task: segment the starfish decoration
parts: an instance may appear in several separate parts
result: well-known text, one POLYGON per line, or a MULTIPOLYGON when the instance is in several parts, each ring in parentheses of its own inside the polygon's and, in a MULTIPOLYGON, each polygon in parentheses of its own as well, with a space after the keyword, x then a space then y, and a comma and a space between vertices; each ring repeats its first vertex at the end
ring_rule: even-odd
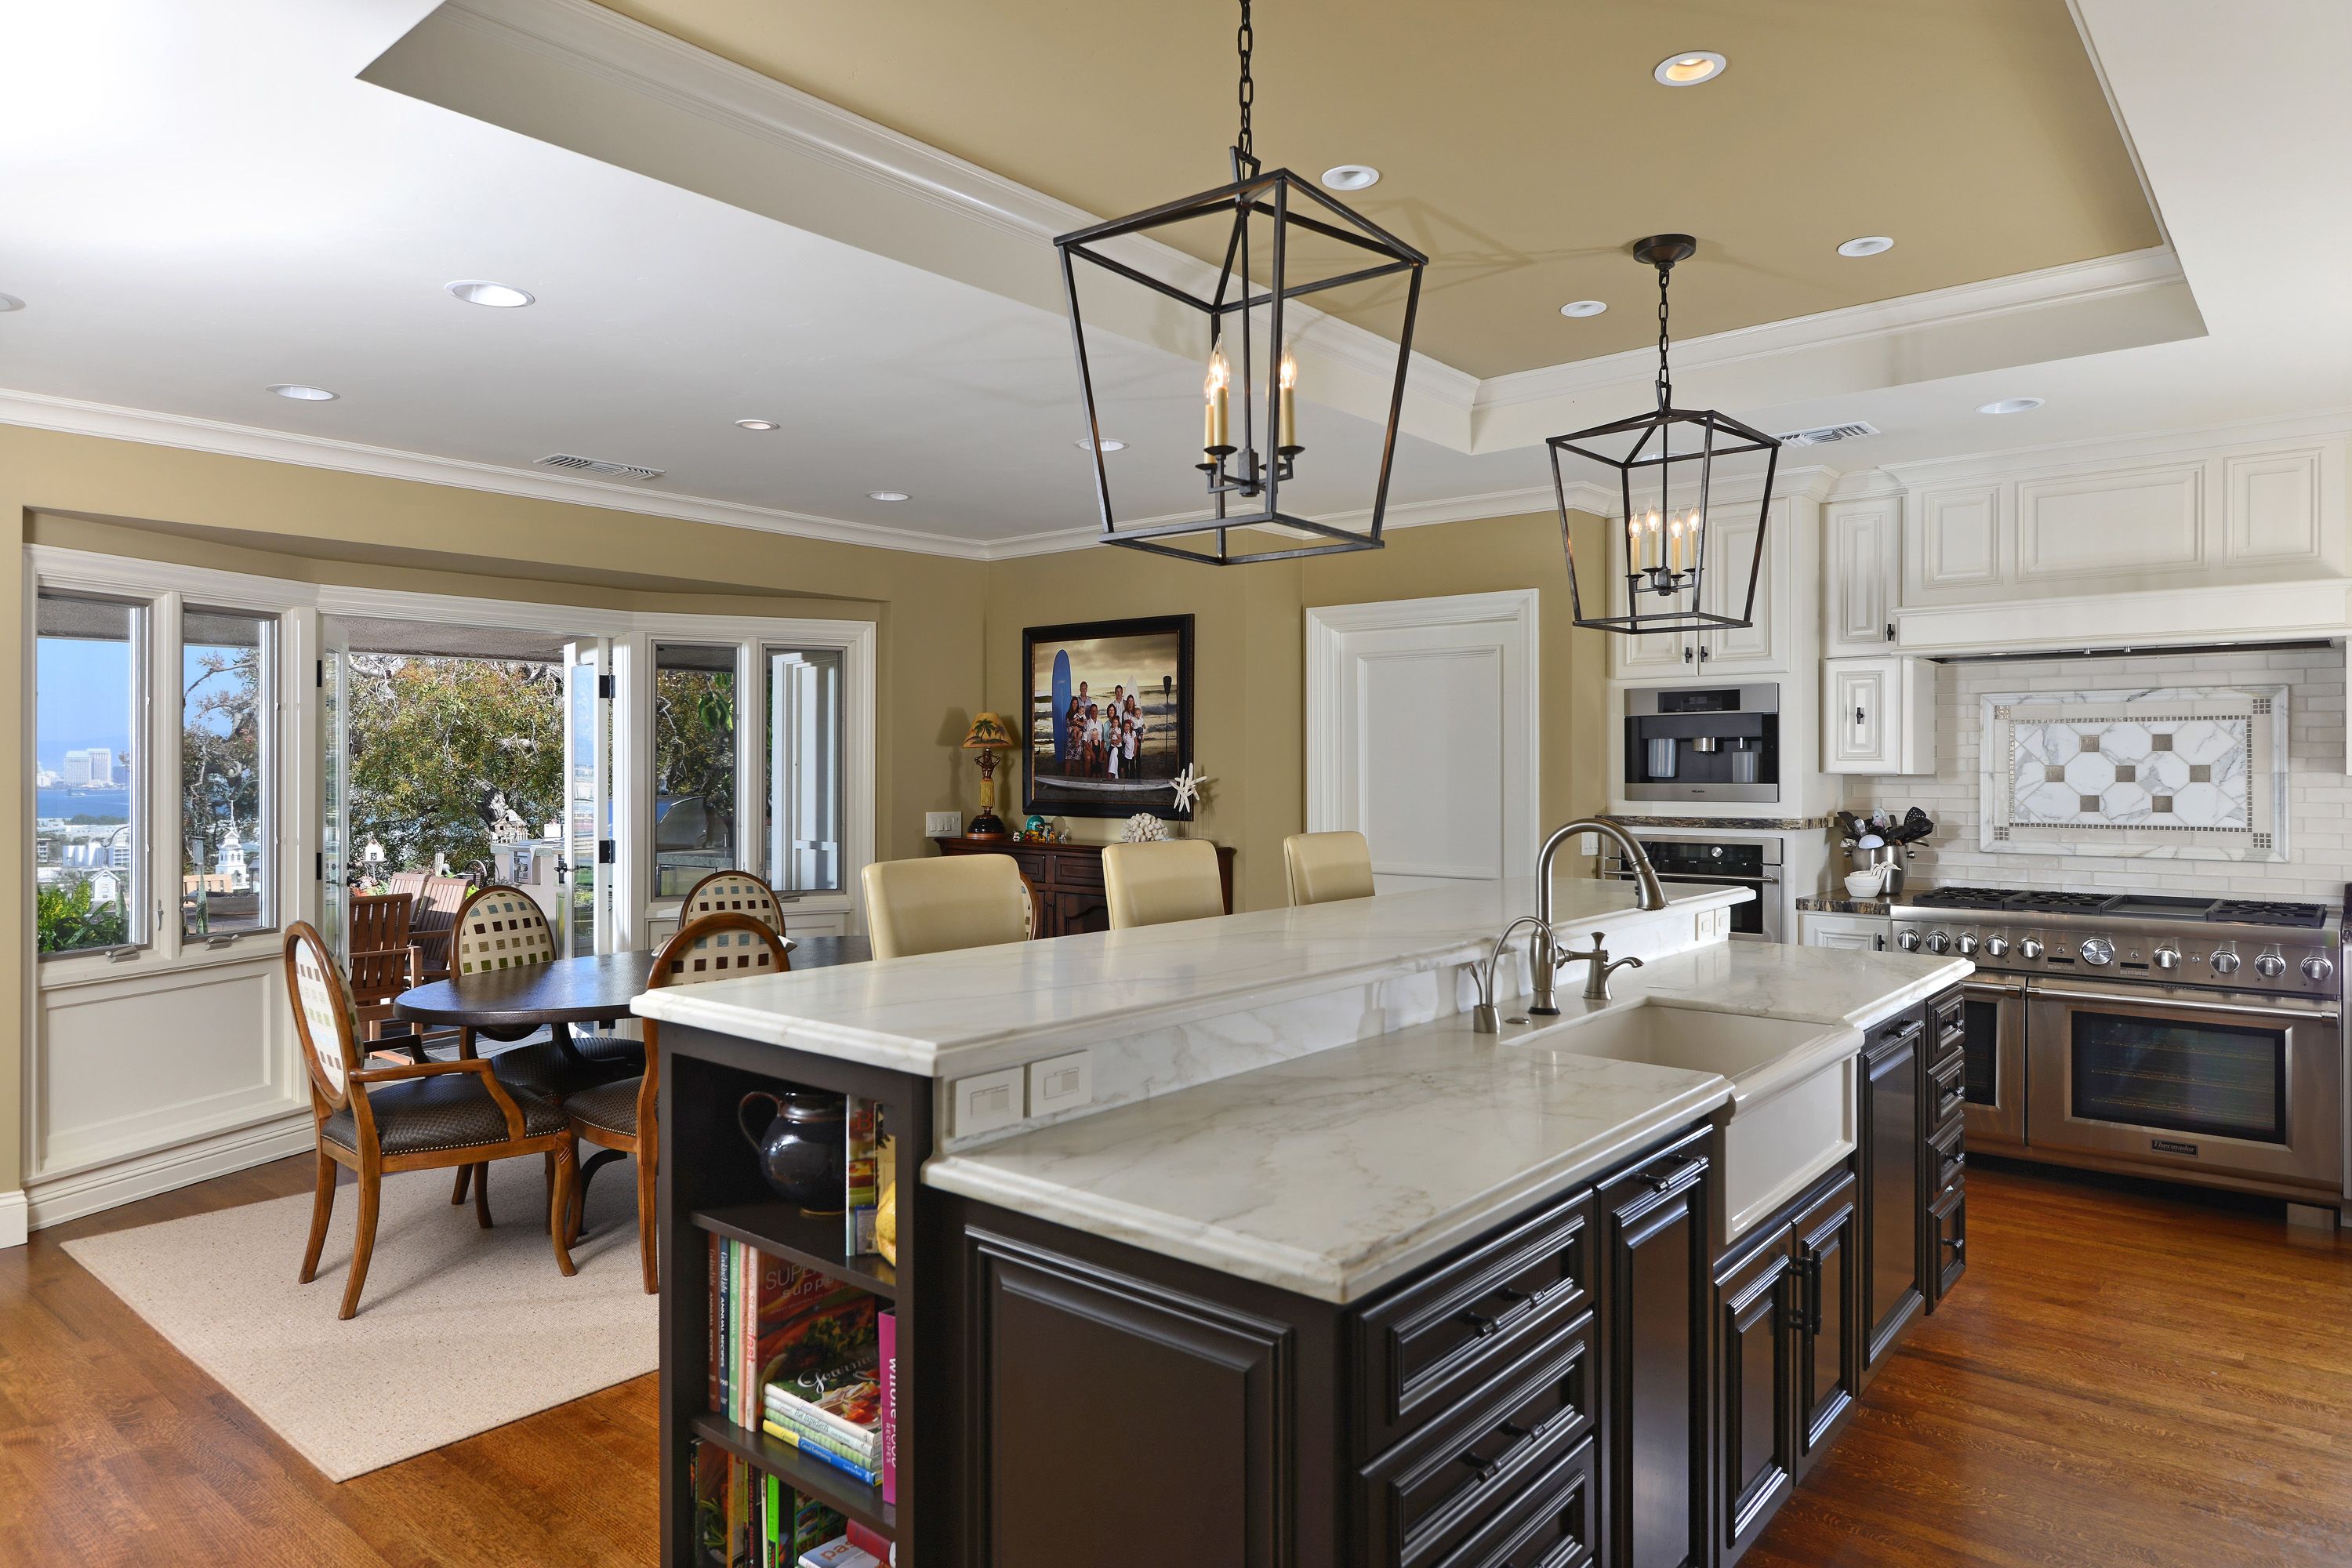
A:
POLYGON ((1208 776, 1198 773, 1196 764, 1188 763, 1173 781, 1174 795, 1173 806, 1178 811, 1196 810, 1200 805, 1205 785, 1212 781, 1208 776))

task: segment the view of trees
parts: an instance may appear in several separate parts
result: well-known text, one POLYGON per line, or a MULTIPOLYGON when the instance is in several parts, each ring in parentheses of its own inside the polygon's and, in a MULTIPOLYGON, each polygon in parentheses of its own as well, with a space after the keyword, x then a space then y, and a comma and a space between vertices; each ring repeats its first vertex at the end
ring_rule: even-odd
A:
POLYGON ((349 806, 353 853, 372 838, 383 844, 388 867, 423 868, 445 853, 454 871, 486 868, 491 861, 492 801, 499 795, 535 837, 543 824, 562 819, 563 726, 562 671, 552 665, 528 662, 353 654, 349 659, 349 806))
MULTIPOLYGON (((186 645, 184 654, 183 730, 181 742, 184 910, 190 931, 253 927, 260 922, 260 881, 268 875, 261 825, 263 778, 259 700, 261 652, 257 637, 250 644, 186 645), (243 869, 232 878, 223 875, 218 851, 233 831, 240 840, 243 869)), ((191 626, 208 620, 227 624, 232 617, 190 616, 191 626)))

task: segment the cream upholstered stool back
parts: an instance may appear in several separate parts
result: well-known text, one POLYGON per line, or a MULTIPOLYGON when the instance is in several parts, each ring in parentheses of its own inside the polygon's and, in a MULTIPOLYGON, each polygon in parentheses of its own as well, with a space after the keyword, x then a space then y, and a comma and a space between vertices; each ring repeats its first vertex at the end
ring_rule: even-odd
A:
POLYGON ((1369 846, 1361 833, 1345 830, 1287 836, 1284 848, 1289 902, 1295 907, 1373 896, 1375 890, 1369 846))
POLYGON ((1024 941, 1034 933, 1033 893, 1013 858, 1003 854, 979 854, 871 863, 862 872, 873 954, 877 960, 1024 941))
POLYGON ((1118 930, 1217 916, 1226 913, 1216 847, 1206 840, 1190 839, 1111 845, 1103 851, 1102 865, 1111 929, 1118 930))

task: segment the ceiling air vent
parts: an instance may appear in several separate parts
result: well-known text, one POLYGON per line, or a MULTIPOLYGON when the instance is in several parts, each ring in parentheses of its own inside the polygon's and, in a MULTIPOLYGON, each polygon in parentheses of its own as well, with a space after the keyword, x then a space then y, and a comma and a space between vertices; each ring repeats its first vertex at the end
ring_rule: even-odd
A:
POLYGON ((1785 433, 1775 437, 1787 447, 1803 447, 1830 444, 1874 436, 1882 433, 1877 427, 1866 422, 1852 422, 1785 433))
POLYGON ((556 453, 536 459, 536 465, 572 471, 605 477, 616 477, 637 480, 649 480, 662 476, 664 469, 598 459, 574 454, 556 453))

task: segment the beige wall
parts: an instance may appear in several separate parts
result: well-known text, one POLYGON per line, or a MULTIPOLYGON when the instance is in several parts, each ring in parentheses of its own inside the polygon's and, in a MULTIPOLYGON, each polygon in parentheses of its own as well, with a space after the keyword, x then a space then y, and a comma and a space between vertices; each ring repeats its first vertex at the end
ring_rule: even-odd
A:
MULTIPOLYGON (((1235 847, 1236 903, 1242 908, 1270 908, 1285 901, 1280 841, 1305 826, 1304 717, 1305 609, 1316 606, 1537 587, 1540 590, 1542 819, 1556 822, 1604 804, 1606 635, 1572 628, 1556 516, 1538 514, 1414 528, 1390 533, 1384 550, 1220 569, 1108 547, 997 563, 989 566, 986 691, 990 707, 1017 716, 1023 698, 1022 628, 1074 621, 1190 613, 1195 617, 1196 762, 1213 781, 1194 831, 1235 847)), ((1097 842, 1117 837, 1118 820, 1071 817, 1066 821, 1076 837, 1097 842)), ((1597 557, 1599 519, 1580 520, 1597 557)), ((1019 805, 1017 763, 1004 810, 1019 805)))
MULTIPOLYGON (((924 853, 923 812, 970 807, 969 766, 941 739, 962 729, 979 702, 986 567, 974 562, 813 541, 689 521, 143 445, 0 426, 0 515, 17 520, 23 539, 320 582, 625 608, 871 618, 877 624, 877 853, 887 858, 924 853)), ((23 971, 16 962, 0 965, 0 1193, 21 1184, 23 971)), ((26 680, 0 681, 0 807, 9 823, 24 823, 26 680)), ((0 902, 0 952, 24 953, 30 897, 23 832, 0 833, 0 884, 19 893, 0 902)), ((24 648, 24 555, 9 549, 0 568, 0 647, 24 648)))

